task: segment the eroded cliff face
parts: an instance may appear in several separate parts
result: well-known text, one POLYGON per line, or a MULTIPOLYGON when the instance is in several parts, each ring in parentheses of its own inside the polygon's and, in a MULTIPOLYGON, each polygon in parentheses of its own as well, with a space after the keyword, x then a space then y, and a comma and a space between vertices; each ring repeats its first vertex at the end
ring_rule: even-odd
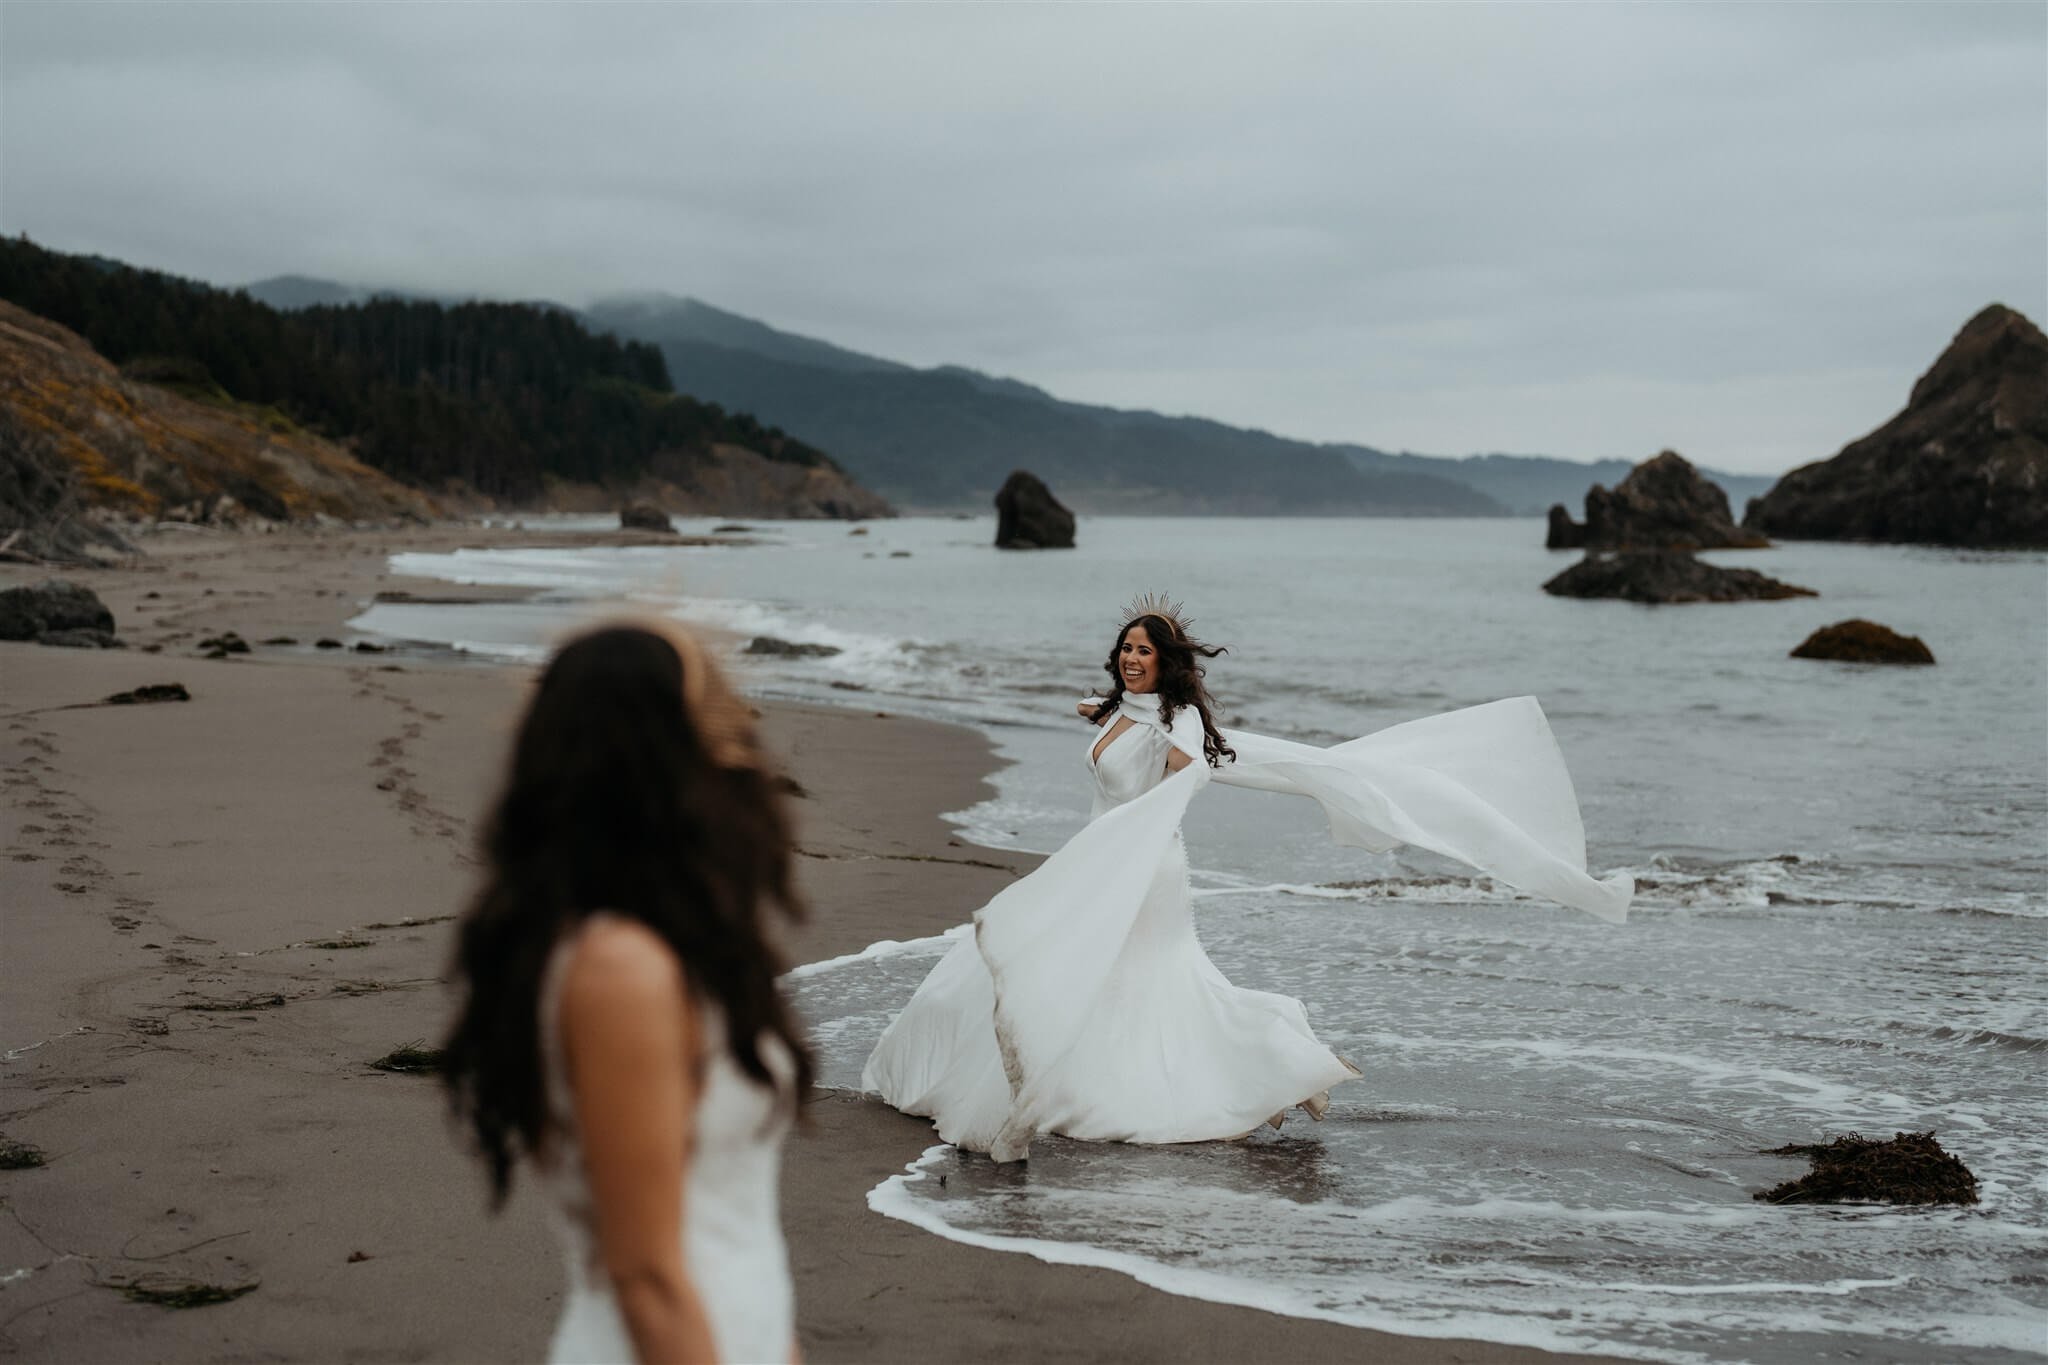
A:
POLYGON ((1786 538, 1911 542, 1980 547, 2048 547, 2048 338, 2021 313, 1994 304, 1974 317, 1915 386, 1905 409, 1884 425, 1827 460, 1793 470, 1749 506, 1743 523, 1751 529, 1786 538))
POLYGON ((855 520, 896 515, 886 500, 857 483, 840 469, 772 460, 752 450, 737 445, 717 444, 706 454, 657 458, 652 472, 653 478, 674 488, 675 500, 663 504, 675 512, 741 517, 855 520))
POLYGON ((525 511, 548 513, 609 514, 638 503, 672 516, 712 516, 733 519, 864 520, 898 515, 888 502, 836 469, 772 459, 744 446, 720 443, 705 451, 677 451, 657 456, 644 477, 613 486, 551 479, 541 500, 526 507, 464 502, 466 510, 525 511))
POLYGON ((129 379, 73 332, 0 301, 0 497, 0 542, 12 536, 10 553, 36 558, 75 559, 118 546, 107 521, 172 519, 232 524, 253 517, 285 522, 329 517, 345 521, 423 520, 437 514, 433 500, 360 463, 339 445, 304 432, 277 413, 236 404, 193 401, 165 388, 129 379))

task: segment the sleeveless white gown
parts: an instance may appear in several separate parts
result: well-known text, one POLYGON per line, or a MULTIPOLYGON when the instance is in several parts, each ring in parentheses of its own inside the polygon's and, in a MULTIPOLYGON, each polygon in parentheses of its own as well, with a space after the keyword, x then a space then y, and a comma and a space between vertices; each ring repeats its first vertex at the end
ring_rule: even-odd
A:
POLYGON ((1096 789, 1092 821, 1034 872, 1005 890, 974 915, 975 930, 942 959, 880 1039, 863 1072, 863 1085, 903 1112, 932 1118, 942 1139, 1001 1161, 1023 1159, 1040 1131, 1091 1140, 1169 1143, 1238 1138, 1298 1105, 1320 1118, 1329 1087, 1360 1073, 1315 1038, 1299 1000, 1232 986, 1208 958, 1195 933, 1179 822, 1188 802, 1209 780, 1312 797, 1322 806, 1338 843, 1382 852, 1406 842, 1457 858, 1511 885, 1619 923, 1634 890, 1627 876, 1589 877, 1576 797, 1548 724, 1534 698, 1517 698, 1411 722, 1326 750, 1242 732, 1224 731, 1238 758, 1212 770, 1202 760, 1200 719, 1186 707, 1164 724, 1156 694, 1125 694, 1120 713, 1134 723, 1093 756, 1106 731, 1091 729, 1087 754, 1096 789), (1165 757, 1177 747, 1194 761, 1169 777, 1165 757))
MULTIPOLYGON (((742 1072, 728 1051, 722 1013, 714 1006, 701 1007, 703 1082, 695 1115, 693 1148, 685 1178, 684 1265, 706 1311, 722 1365, 767 1365, 790 1360, 795 1338, 793 1289, 779 1216, 778 1187, 781 1144, 789 1126, 789 1104, 742 1072)), ((556 1136, 549 1160, 540 1166, 569 1267, 569 1289, 547 1359, 554 1365, 630 1365, 634 1358, 630 1336, 598 1257, 592 1207, 563 1059, 556 1008, 562 975, 577 940, 573 935, 557 947, 547 969, 541 999, 541 1034, 547 1101, 556 1136)), ((773 1072, 789 1076, 789 1057, 776 1039, 763 1038, 763 1055, 773 1072)))

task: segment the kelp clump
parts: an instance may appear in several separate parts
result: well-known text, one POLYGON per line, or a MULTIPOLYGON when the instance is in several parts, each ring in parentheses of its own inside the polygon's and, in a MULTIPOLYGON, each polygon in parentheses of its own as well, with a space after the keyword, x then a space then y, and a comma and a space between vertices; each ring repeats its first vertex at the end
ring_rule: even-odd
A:
POLYGON ((1825 1144, 1795 1144, 1767 1150, 1764 1154, 1809 1157, 1813 1168, 1805 1175, 1754 1195, 1755 1199, 1776 1204, 1835 1202, 1886 1202, 1898 1204, 1976 1204, 1978 1200, 1978 1181, 1959 1158, 1944 1151, 1932 1132, 1896 1134, 1893 1139, 1881 1141, 1850 1133, 1825 1144))

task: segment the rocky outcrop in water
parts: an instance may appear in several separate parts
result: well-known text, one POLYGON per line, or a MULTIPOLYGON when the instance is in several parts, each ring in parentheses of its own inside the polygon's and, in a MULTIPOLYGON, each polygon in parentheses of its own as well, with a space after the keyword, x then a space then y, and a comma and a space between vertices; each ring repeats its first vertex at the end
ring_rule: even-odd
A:
POLYGON ((1552 505, 1549 510, 1546 543, 1546 549, 1568 549, 1583 548, 1587 543, 1587 528, 1584 524, 1574 521, 1568 509, 1562 503, 1552 505))
POLYGON ((842 653, 841 647, 817 643, 793 642, 770 636, 757 636, 750 641, 742 653, 752 656, 792 658, 829 657, 842 653))
POLYGON ((1583 598, 1610 598, 1653 604, 1771 600, 1818 595, 1811 590, 1784 583, 1752 570, 1726 568, 1702 562, 1689 553, 1674 551, 1594 552, 1542 585, 1550 595, 1583 598))
POLYGON ((114 616, 96 594, 82 586, 65 580, 49 579, 36 584, 0 590, 0 640, 31 641, 54 645, 116 647, 114 616))
POLYGON ((673 533, 675 529, 668 515, 660 506, 648 501, 632 501, 621 507, 618 514, 621 529, 658 533, 673 533))
POLYGON ((1991 305, 1969 321, 1938 360, 1914 386, 1905 409, 1875 432, 1845 447, 1832 459, 1794 469, 1747 508, 1745 526, 1789 538, 1907 542, 1979 547, 2048 547, 2048 338, 2026 317, 2001 305, 1991 305))
POLYGON ((1011 473, 995 497, 999 518, 995 544, 998 549, 1072 548, 1075 543, 1076 522, 1073 513, 1057 500, 1043 481, 1027 471, 1017 470, 1011 473))
POLYGON ((1818 629, 1790 652, 1790 657, 1872 664, 1933 665, 1936 661, 1929 647, 1918 637, 1902 635, 1880 624, 1861 619, 1851 619, 1818 629))
POLYGON ((1736 525, 1725 493, 1676 452, 1667 450, 1636 466, 1612 491, 1596 483, 1586 494, 1584 525, 1572 521, 1562 503, 1550 509, 1547 548, 1573 548, 1694 551, 1707 549, 1767 547, 1766 537, 1736 525))

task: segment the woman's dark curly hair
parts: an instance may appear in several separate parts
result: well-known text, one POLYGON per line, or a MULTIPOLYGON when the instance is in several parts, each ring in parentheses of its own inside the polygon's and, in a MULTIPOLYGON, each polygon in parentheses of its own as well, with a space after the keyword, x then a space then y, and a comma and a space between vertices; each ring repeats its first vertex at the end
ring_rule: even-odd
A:
POLYGON ((627 624, 597 629, 564 646, 546 668, 517 732, 505 786, 484 835, 485 884, 460 925, 454 976, 463 1001, 445 1048, 444 1082, 489 1168, 495 1199, 502 1204, 517 1157, 540 1151, 549 1132, 539 1032, 543 974, 555 946, 593 913, 610 912, 637 920, 659 934, 679 958, 691 996, 721 1010, 729 1052, 743 1072, 796 1098, 812 1078, 811 1053, 775 984, 782 965, 765 922, 771 909, 787 920, 802 918, 790 871, 790 835, 774 776, 760 758, 749 713, 687 637, 627 624), (795 1060, 794 1078, 778 1078, 761 1056, 763 1034, 778 1038, 795 1060))
POLYGON ((1235 751, 1225 743, 1213 719, 1214 703, 1205 686, 1202 659, 1215 658, 1227 652, 1224 647, 1207 645, 1182 631, 1176 623, 1166 616, 1145 612, 1123 625, 1104 665, 1114 684, 1105 701, 1087 718, 1096 725, 1115 713, 1125 689, 1118 656, 1132 628, 1143 627, 1154 649, 1158 670, 1155 692, 1160 697, 1162 720, 1170 726, 1174 713, 1185 705, 1195 708, 1204 732, 1204 758, 1211 767, 1219 766, 1226 758, 1235 759, 1235 751))

